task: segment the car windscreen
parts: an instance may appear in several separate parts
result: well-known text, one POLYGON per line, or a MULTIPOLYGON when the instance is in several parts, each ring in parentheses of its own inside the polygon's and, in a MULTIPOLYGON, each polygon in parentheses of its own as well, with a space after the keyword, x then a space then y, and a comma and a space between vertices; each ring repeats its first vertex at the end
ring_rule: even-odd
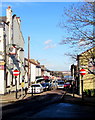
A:
POLYGON ((40 87, 40 85, 33 85, 30 87, 40 87))
POLYGON ((40 84, 45 87, 47 85, 44 84, 40 84))
POLYGON ((58 84, 64 84, 64 82, 58 82, 58 84))
POLYGON ((46 86, 49 86, 51 84, 47 83, 46 82, 46 86))

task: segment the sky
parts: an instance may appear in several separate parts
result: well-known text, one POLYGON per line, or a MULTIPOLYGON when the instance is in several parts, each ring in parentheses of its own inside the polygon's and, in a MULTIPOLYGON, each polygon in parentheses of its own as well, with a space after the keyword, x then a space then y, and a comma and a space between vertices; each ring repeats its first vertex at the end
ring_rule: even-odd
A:
MULTIPOLYGON (((39 2, 36 0, 37 2, 25 2, 25 0, 21 1, 15 0, 12 3, 11 0, 3 0, 2 5, 0 5, 1 8, 2 6, 2 16, 5 16, 6 14, 6 8, 10 5, 14 15, 15 13, 21 20, 21 30, 24 38, 25 44, 25 48, 24 46, 25 52, 25 57, 29 56, 28 55, 28 36, 30 36, 30 55, 31 59, 34 59, 39 61, 41 65, 45 65, 47 68, 48 69, 56 71, 66 71, 70 70, 70 68, 71 64, 76 63, 70 57, 63 55, 66 53, 70 51, 69 45, 62 45, 58 44, 62 41, 62 36, 67 37, 68 33, 67 35, 66 31, 61 29, 58 25, 62 18, 62 14, 64 13, 64 7, 68 8, 69 10, 70 5, 74 4, 68 0, 68 2, 39 2), (16 1, 18 1, 19 2, 14 2, 16 1), (6 2, 7 1, 9 2, 6 2)), ((76 2, 78 1, 74 0, 72 1, 76 1, 76 2)), ((64 19, 66 19, 65 16, 64 19)), ((76 4, 78 4, 77 2, 76 4)))

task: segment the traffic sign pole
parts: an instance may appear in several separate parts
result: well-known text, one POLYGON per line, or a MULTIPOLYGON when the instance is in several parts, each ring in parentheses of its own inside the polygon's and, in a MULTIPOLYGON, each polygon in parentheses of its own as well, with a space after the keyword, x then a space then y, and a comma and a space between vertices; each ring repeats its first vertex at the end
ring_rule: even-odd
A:
POLYGON ((13 75, 16 76, 20 75, 19 74, 19 71, 17 69, 13 71, 13 75))
POLYGON ((81 86, 82 96, 82 100, 84 100, 84 96, 83 89, 83 78, 81 81, 81 86))
POLYGON ((17 92, 17 77, 19 74, 19 72, 16 68, 13 72, 13 74, 15 77, 16 89, 16 99, 18 99, 17 94, 18 90, 17 92))
POLYGON ((80 71, 81 77, 81 88, 82 96, 82 100, 84 100, 84 96, 83 89, 83 77, 86 73, 86 70, 85 69, 81 69, 80 71))
POLYGON ((17 94, 17 76, 15 76, 16 88, 16 99, 18 99, 17 94))

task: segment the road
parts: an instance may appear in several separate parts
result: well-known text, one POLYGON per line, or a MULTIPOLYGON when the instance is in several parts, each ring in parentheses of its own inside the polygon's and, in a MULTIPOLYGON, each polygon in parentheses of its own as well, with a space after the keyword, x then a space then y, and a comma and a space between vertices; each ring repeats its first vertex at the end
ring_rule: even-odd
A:
POLYGON ((71 119, 86 118, 95 118, 95 106, 79 105, 78 104, 64 103, 61 99, 64 92, 65 91, 59 90, 54 90, 56 91, 51 91, 45 92, 40 95, 37 96, 33 98, 30 98, 22 102, 20 102, 6 106, 3 107, 3 111, 2 116, 3 114, 3 120, 7 118, 7 120, 28 120, 32 119, 31 120, 35 119, 40 120, 38 119, 44 120, 49 119, 47 120, 54 119, 71 119))
POLYGON ((43 119, 47 118, 48 120, 51 119, 57 119, 55 118, 64 119, 78 119, 76 118, 81 119, 89 119, 93 118, 94 120, 95 116, 95 113, 94 115, 95 111, 95 108, 90 106, 81 106, 76 104, 66 103, 58 103, 50 105, 41 111, 32 116, 32 115, 29 114, 29 113, 23 117, 27 117, 27 115, 29 119, 31 118, 32 120, 35 119, 40 119, 44 118, 43 119))

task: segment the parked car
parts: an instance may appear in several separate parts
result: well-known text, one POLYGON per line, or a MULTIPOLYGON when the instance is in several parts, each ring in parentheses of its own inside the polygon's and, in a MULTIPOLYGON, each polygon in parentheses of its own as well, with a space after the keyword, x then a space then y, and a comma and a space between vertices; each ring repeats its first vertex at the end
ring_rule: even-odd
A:
POLYGON ((49 83, 48 91, 49 90, 53 90, 54 89, 54 85, 51 83, 49 83))
POLYGON ((44 91, 48 90, 47 89, 46 83, 41 83, 42 86, 44 91))
POLYGON ((53 85, 51 83, 47 82, 43 83, 40 84, 42 85, 44 90, 46 91, 47 90, 52 90, 53 89, 53 85))
POLYGON ((64 85, 64 88, 70 88, 71 86, 72 85, 68 82, 67 81, 64 85))
POLYGON ((39 93, 43 92, 43 86, 40 84, 32 84, 28 89, 27 93, 39 93))
POLYGON ((57 81, 53 81, 52 83, 53 87, 53 89, 57 89, 57 85, 58 85, 57 81))
POLYGON ((64 81, 58 81, 57 84, 58 82, 57 87, 59 89, 63 89, 64 87, 64 81))

